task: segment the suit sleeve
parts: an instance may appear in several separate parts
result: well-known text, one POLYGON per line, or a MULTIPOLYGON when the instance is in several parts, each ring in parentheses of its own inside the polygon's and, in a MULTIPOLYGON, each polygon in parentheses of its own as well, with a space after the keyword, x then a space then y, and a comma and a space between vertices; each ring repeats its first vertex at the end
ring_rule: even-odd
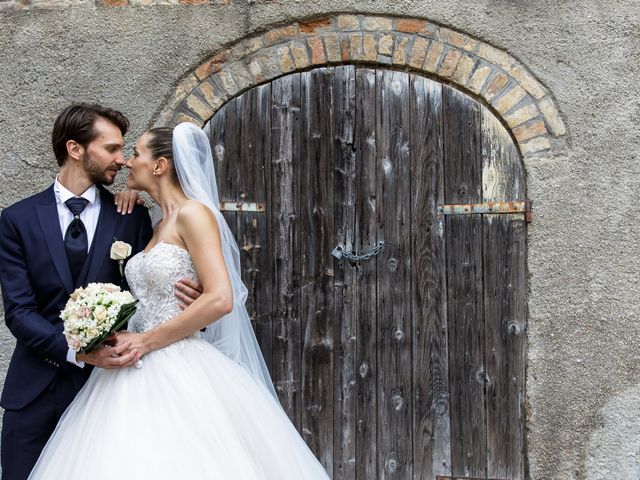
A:
POLYGON ((58 363, 62 368, 66 368, 66 358, 68 346, 61 331, 39 313, 37 302, 29 276, 22 239, 5 210, 0 216, 0 283, 4 305, 5 315, 5 323, 20 344, 27 347, 40 356, 58 363))

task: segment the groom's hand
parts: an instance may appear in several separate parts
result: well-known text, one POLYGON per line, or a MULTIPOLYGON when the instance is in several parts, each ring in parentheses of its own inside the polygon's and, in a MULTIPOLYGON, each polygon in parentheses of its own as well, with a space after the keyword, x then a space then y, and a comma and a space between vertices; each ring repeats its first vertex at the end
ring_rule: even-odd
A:
POLYGON ((117 211, 123 215, 132 213, 133 210, 136 204, 140 205, 144 205, 144 199, 139 196, 139 192, 135 190, 126 190, 115 193, 114 198, 115 203, 117 211))
POLYGON ((108 340, 95 349, 88 353, 78 353, 77 360, 82 361, 88 364, 101 368, 110 369, 127 367, 133 365, 140 359, 140 353, 136 350, 131 350, 131 341, 118 342, 112 345, 108 340))
POLYGON ((186 278, 183 278, 175 284, 176 289, 175 292, 175 296, 181 301, 180 308, 184 310, 199 297, 202 295, 202 285, 199 283, 186 278))

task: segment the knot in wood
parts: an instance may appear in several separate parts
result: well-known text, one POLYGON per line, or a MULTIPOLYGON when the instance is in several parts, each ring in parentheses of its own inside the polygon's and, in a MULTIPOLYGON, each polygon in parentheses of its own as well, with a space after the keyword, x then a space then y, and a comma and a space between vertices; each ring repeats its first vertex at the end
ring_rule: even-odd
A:
POLYGON ((394 333, 393 336, 396 341, 400 341, 404 338, 404 334, 402 330, 401 329, 397 329, 394 333))
POLYGON ((398 262, 397 259, 393 258, 391 258, 390 260, 389 258, 388 265, 389 269, 391 272, 395 272, 396 271, 398 266, 398 262))
POLYGON ((396 459, 394 458, 390 458, 387 462, 387 470, 392 473, 397 471, 398 467, 398 463, 396 459))
POLYGON ((520 334, 521 332, 521 328, 518 322, 517 321, 513 321, 509 323, 508 327, 508 331, 510 335, 516 336, 520 334))
POLYGON ((475 379, 477 383, 485 384, 489 384, 490 380, 488 374, 483 370, 485 369, 481 367, 476 371, 475 375, 475 379))
POLYGON ((365 378, 367 375, 369 371, 369 366, 367 362, 363 362, 360 366, 359 369, 359 373, 362 378, 365 378))
POLYGON ((391 403, 392 407, 395 411, 399 411, 403 409, 405 402, 404 398, 401 393, 396 393, 392 395, 391 399, 391 403))

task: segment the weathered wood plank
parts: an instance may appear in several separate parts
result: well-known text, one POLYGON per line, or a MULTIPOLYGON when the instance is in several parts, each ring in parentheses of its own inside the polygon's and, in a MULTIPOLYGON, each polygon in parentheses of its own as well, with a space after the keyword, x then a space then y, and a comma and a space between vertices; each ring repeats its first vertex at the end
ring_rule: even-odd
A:
POLYGON ((411 269, 410 214, 410 191, 408 187, 410 179, 409 139, 410 135, 409 112, 409 78, 406 72, 378 71, 376 80, 378 95, 376 126, 378 172, 376 197, 380 199, 378 206, 378 240, 385 240, 385 247, 377 257, 378 355, 378 479, 412 479, 411 347, 410 276, 411 269))
POLYGON ((303 394, 302 429, 306 441, 332 477, 333 469, 333 373, 334 339, 332 311, 333 276, 331 251, 334 245, 334 224, 333 173, 331 164, 334 156, 331 116, 326 113, 333 100, 333 72, 327 68, 301 73, 302 115, 300 198, 301 238, 306 240, 302 252, 301 273, 302 279, 301 306, 301 320, 304 333, 302 371, 303 394))
POLYGON ((270 231, 273 249, 269 254, 273 259, 271 276, 273 288, 272 320, 273 324, 273 379, 281 404, 297 429, 301 431, 301 354, 302 342, 300 324, 300 254, 306 243, 301 243, 299 232, 298 203, 300 196, 300 130, 299 126, 300 106, 300 73, 278 78, 271 84, 272 96, 271 191, 272 221, 270 231))
POLYGON ((493 478, 506 478, 517 480, 524 479, 524 429, 526 318, 526 302, 524 293, 526 289, 526 223, 522 214, 483 215, 484 227, 484 313, 486 324, 487 406, 487 476, 493 478))
MULTIPOLYGON (((487 476, 497 478, 520 479, 524 477, 523 455, 524 439, 525 357, 526 335, 526 306, 525 302, 526 282, 526 224, 522 215, 484 215, 484 304, 486 331, 487 403, 487 476)), ((518 151, 506 129, 487 108, 482 110, 483 201, 503 201, 526 200, 525 173, 518 151)))
MULTIPOLYGON (((354 308, 354 290, 356 277, 354 268, 334 259, 333 318, 336 326, 335 337, 334 376, 334 467, 333 480, 351 480, 355 478, 356 458, 355 394, 356 390, 356 346, 357 318, 354 308)), ((334 68, 332 122, 335 126, 334 134, 334 207, 335 241, 344 246, 348 252, 354 248, 355 207, 355 168, 354 135, 355 107, 355 66, 345 66, 334 68)))
MULTIPOLYGON (((376 260, 370 260, 356 264, 356 288, 353 293, 357 319, 356 348, 356 362, 358 367, 356 402, 356 480, 378 479, 377 458, 377 413, 378 409, 377 394, 377 323, 378 319, 376 279, 376 260)), ((355 122, 356 170, 356 212, 355 245, 362 250, 368 250, 377 244, 377 206, 379 202, 376 196, 376 121, 377 106, 376 91, 376 70, 356 69, 356 118, 355 122)))
POLYGON ((445 294, 446 282, 444 242, 444 217, 437 215, 437 205, 444 202, 442 87, 440 83, 413 75, 411 79, 411 190, 412 288, 411 303, 413 338, 413 446, 414 479, 432 480, 436 474, 451 475, 449 400, 446 300, 445 294))
MULTIPOLYGON (((223 106, 209 122, 209 135, 217 180, 220 202, 237 200, 237 177, 238 171, 236 163, 239 155, 239 136, 229 132, 239 132, 239 117, 237 113, 237 101, 232 100, 223 106)), ((222 211, 223 216, 236 240, 238 234, 236 221, 237 213, 222 211)))
POLYGON ((482 171, 482 185, 483 193, 482 197, 484 202, 493 201, 526 201, 526 190, 525 171, 516 146, 505 128, 493 114, 486 108, 481 108, 482 138, 482 156, 483 160, 482 171))
MULTIPOLYGON (((445 243, 447 263, 447 311, 449 356, 450 360, 449 371, 451 418, 451 475, 470 476, 484 476, 486 469, 486 422, 485 399, 485 333, 483 312, 482 257, 482 219, 475 215, 462 216, 447 216, 445 223, 445 243)), ((481 152, 480 107, 474 100, 449 87, 443 86, 444 144, 445 180, 445 203, 475 203, 481 200, 481 152)))
POLYGON ((235 134, 239 140, 239 154, 235 160, 237 184, 237 201, 249 200, 266 203, 266 211, 261 213, 253 212, 237 213, 237 241, 239 246, 242 277, 247 288, 246 307, 267 365, 270 371, 272 366, 271 287, 267 281, 271 267, 270 263, 269 222, 272 214, 272 210, 267 192, 269 176, 267 172, 271 158, 270 123, 270 115, 264 115, 271 110, 271 88, 269 83, 252 89, 237 99, 240 128, 235 134))

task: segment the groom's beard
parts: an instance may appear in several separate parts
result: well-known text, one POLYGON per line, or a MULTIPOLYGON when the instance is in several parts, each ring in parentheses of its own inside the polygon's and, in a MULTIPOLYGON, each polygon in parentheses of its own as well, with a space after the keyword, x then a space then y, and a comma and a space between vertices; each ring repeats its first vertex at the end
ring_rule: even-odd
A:
POLYGON ((114 182, 115 176, 112 176, 111 171, 119 171, 120 167, 116 164, 109 165, 105 170, 85 152, 82 160, 82 164, 84 169, 92 183, 102 185, 110 185, 114 182))

